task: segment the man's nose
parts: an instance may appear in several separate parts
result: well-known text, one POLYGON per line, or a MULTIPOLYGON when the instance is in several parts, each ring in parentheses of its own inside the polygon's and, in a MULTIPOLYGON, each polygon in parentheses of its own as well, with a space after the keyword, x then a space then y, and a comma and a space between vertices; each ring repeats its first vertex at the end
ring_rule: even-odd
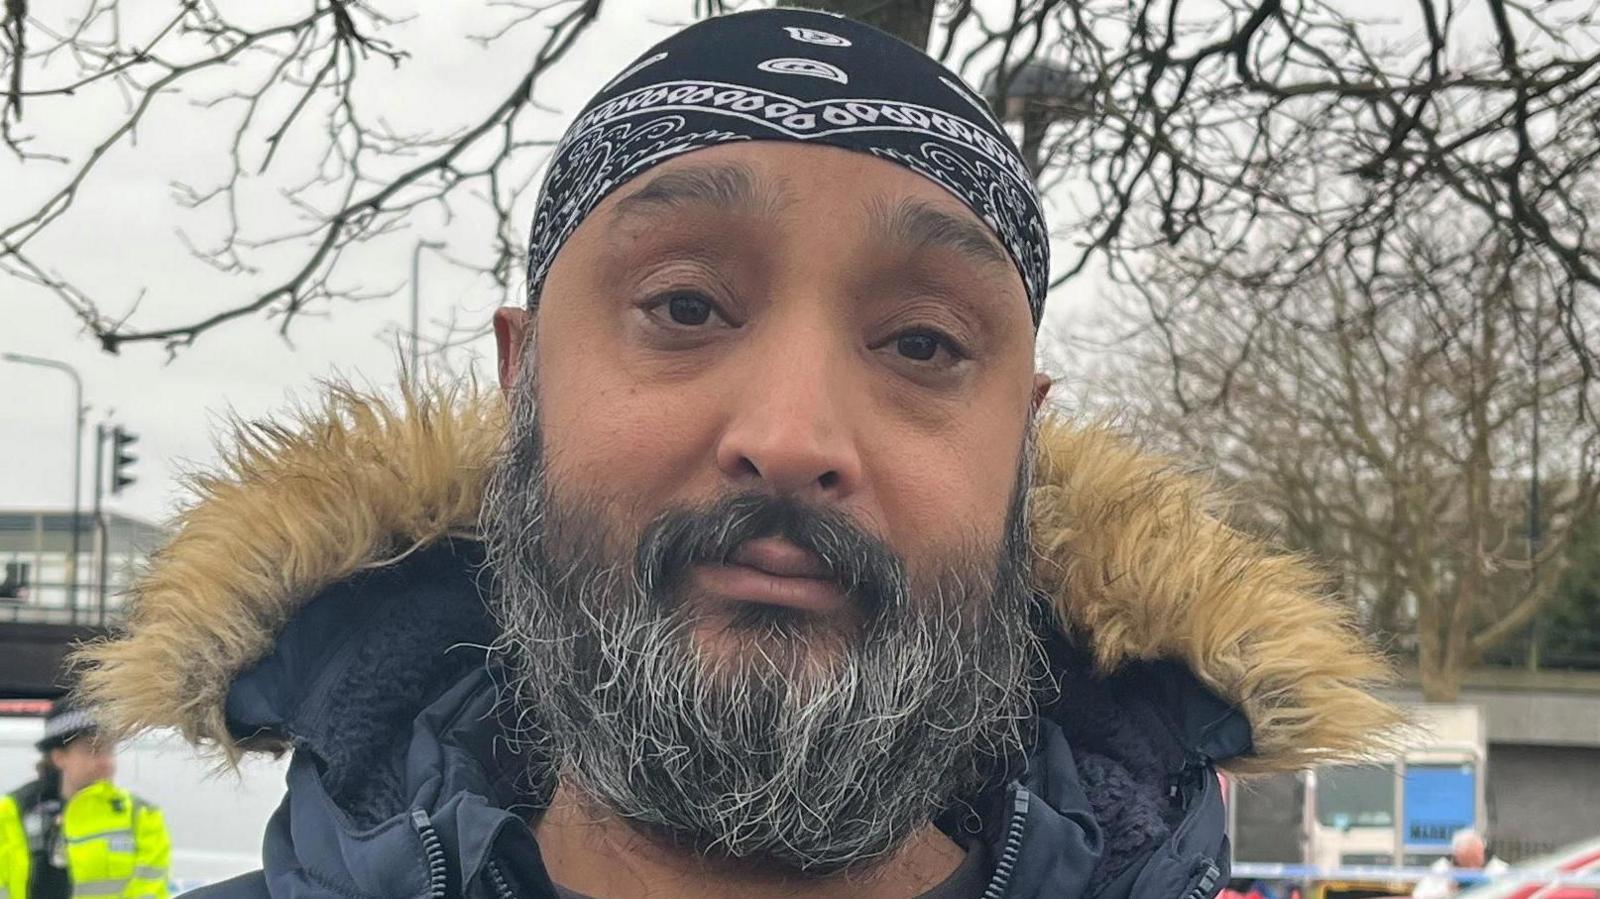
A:
POLYGON ((752 346, 745 356, 748 361, 738 373, 741 387, 732 392, 732 405, 715 451, 719 470, 738 487, 759 487, 772 493, 817 501, 841 501, 860 489, 863 472, 848 404, 853 398, 840 382, 845 372, 822 340, 786 341, 784 348, 752 346))

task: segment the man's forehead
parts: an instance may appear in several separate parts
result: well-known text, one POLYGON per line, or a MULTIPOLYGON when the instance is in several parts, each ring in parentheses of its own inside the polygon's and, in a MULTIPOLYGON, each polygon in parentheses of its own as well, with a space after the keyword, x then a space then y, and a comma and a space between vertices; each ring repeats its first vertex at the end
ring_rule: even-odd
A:
POLYGON ((792 178, 782 167, 753 166, 743 158, 729 158, 723 147, 689 155, 665 164, 639 179, 638 186, 625 189, 602 205, 600 213, 619 218, 635 213, 647 213, 660 209, 697 205, 732 211, 777 213, 795 201, 792 178))
POLYGON ((810 148, 754 143, 704 150, 667 163, 602 204, 599 214, 616 222, 630 216, 675 211, 691 206, 760 218, 778 218, 806 191, 828 190, 828 180, 814 177, 817 154, 827 154, 838 164, 866 168, 876 188, 866 193, 852 191, 851 198, 879 237, 918 248, 943 248, 958 252, 975 264, 1012 269, 1010 257, 988 228, 963 203, 928 180, 871 157, 828 148, 810 148))

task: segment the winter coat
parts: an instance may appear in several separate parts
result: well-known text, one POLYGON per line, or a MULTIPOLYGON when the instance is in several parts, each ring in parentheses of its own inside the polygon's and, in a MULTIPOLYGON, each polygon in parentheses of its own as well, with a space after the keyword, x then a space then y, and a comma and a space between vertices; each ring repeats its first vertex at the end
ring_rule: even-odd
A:
MULTIPOLYGON (((196 479, 198 498, 136 588, 125 634, 87 650, 86 693, 123 732, 167 725, 236 759, 244 752, 293 750, 286 797, 266 828, 262 871, 203 891, 215 897, 405 896, 554 897, 527 820, 538 813, 523 790, 527 764, 504 738, 506 712, 486 648, 497 635, 482 598, 487 584, 475 525, 486 476, 503 436, 503 401, 440 390, 396 405, 340 388, 292 423, 243 425, 224 470, 196 479)), ((1205 485, 1128 446, 1107 429, 1052 421, 1042 427, 1033 493, 1036 589, 1057 615, 1047 639, 1060 698, 1042 705, 1023 773, 940 825, 982 834, 995 868, 986 898, 1210 899, 1226 882, 1229 856, 1216 766, 1242 773, 1280 771, 1359 753, 1394 722, 1393 710, 1368 692, 1384 672, 1310 568, 1221 523, 1205 485)))

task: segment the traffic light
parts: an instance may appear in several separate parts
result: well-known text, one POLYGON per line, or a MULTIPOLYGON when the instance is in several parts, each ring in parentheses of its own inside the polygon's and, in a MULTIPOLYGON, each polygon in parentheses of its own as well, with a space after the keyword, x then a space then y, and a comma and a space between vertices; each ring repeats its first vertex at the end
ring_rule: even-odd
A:
POLYGON ((123 488, 135 482, 135 478, 128 471, 138 458, 127 451, 127 447, 136 442, 139 438, 118 425, 112 430, 112 452, 111 493, 115 495, 120 493, 123 488))

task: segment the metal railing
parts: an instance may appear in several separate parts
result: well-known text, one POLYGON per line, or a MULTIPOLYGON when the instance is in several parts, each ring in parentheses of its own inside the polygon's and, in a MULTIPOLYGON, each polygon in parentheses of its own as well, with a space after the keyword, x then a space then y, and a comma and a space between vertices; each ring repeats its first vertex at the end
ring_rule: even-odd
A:
POLYGON ((1514 865, 1526 859, 1547 855, 1556 851, 1560 846, 1554 842, 1511 839, 1498 836, 1493 840, 1493 854, 1510 864, 1514 865))
POLYGON ((0 597, 0 622, 103 627, 116 621, 121 612, 124 598, 121 585, 114 583, 108 585, 105 605, 100 605, 96 591, 87 588, 92 585, 80 584, 78 591, 72 591, 70 583, 53 581, 35 582, 28 583, 25 595, 14 597, 0 597))

